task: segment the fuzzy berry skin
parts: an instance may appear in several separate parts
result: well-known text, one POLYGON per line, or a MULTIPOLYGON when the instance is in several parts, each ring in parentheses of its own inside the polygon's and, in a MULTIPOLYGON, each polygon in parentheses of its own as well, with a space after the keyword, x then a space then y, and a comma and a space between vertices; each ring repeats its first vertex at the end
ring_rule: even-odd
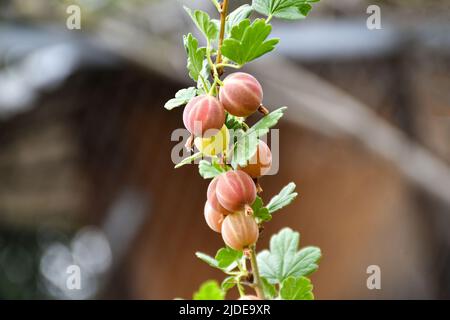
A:
POLYGON ((212 207, 208 201, 205 203, 204 212, 204 216, 207 224, 212 230, 216 232, 221 233, 221 229, 224 218, 225 218, 224 215, 217 211, 212 207))
POLYGON ((256 198, 256 187, 251 177, 246 173, 240 170, 233 171, 228 171, 218 176, 218 179, 216 189, 216 193, 217 199, 222 207, 231 212, 243 211, 253 204, 256 198))
POLYGON ((237 212, 226 216, 222 224, 222 230, 221 228, 222 237, 226 245, 236 250, 240 251, 249 246, 254 244, 258 239, 259 235, 259 231, 258 226, 253 216, 245 214, 244 212, 237 212))
POLYGON ((231 213, 231 212, 227 210, 219 203, 216 192, 217 183, 219 179, 220 176, 218 176, 213 179, 210 183, 207 190, 207 198, 208 202, 215 211, 219 212, 224 215, 227 215, 231 213))
POLYGON ((263 90, 256 78, 249 74, 241 72, 237 72, 231 74, 225 78, 219 92, 219 98, 225 109, 232 115, 240 117, 246 117, 254 113, 258 109, 262 102, 263 96, 263 90))
POLYGON ((222 103, 215 97, 208 95, 201 95, 192 99, 186 106, 183 113, 183 122, 187 130, 192 134, 196 136, 207 137, 213 136, 215 134, 221 129, 225 121, 225 112, 222 103))
POLYGON ((266 174, 270 170, 272 163, 272 155, 271 151, 265 142, 260 140, 257 147, 257 151, 255 153, 248 161, 247 166, 238 168, 243 171, 249 175, 253 178, 258 178, 266 174))

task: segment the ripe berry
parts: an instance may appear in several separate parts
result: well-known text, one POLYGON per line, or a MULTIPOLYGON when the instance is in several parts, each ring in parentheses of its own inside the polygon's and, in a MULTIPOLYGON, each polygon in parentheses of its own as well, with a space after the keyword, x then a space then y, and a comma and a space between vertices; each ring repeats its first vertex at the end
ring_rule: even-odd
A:
POLYGON ((217 198, 221 206, 227 210, 233 212, 246 210, 251 211, 251 206, 255 200, 256 196, 256 188, 251 176, 240 170, 233 171, 229 171, 218 176, 216 191, 217 198))
POLYGON ((247 166, 238 168, 243 171, 249 175, 253 178, 257 178, 262 176, 266 174, 270 170, 272 162, 272 154, 269 148, 266 143, 260 140, 258 144, 257 149, 255 153, 248 161, 247 166))
POLYGON ((246 73, 238 72, 229 75, 224 80, 219 92, 219 97, 225 109, 232 115, 240 117, 246 117, 254 113, 261 105, 263 97, 263 91, 259 81, 251 75, 246 73))
POLYGON ((216 134, 208 138, 195 137, 194 143, 198 150, 204 154, 208 156, 214 156, 222 153, 227 150, 230 140, 230 134, 228 128, 224 125, 220 131, 216 134))
POLYGON ((212 207, 208 201, 205 204, 204 211, 204 215, 206 222, 211 229, 216 232, 220 233, 221 231, 222 224, 224 219, 224 215, 217 211, 212 207))
POLYGON ((230 214, 230 211, 226 210, 219 202, 217 198, 216 190, 217 184, 219 177, 215 177, 210 183, 207 190, 207 198, 209 203, 214 210, 221 213, 221 214, 226 215, 230 214))
POLYGON ((225 243, 230 247, 236 250, 242 250, 247 247, 254 244, 257 240, 259 235, 259 231, 258 226, 253 216, 247 215, 243 212, 237 212, 226 216, 222 224, 222 237, 225 243))
POLYGON ((217 98, 209 95, 201 95, 192 99, 186 106, 183 113, 183 121, 186 128, 190 133, 196 136, 209 137, 217 133, 217 130, 220 130, 224 124, 225 120, 225 114, 223 106, 217 98))

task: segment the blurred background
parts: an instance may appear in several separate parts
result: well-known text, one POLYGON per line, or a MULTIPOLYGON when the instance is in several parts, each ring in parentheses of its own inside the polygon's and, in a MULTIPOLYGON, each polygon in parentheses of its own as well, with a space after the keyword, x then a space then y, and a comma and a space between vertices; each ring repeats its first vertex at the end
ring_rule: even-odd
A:
MULTIPOLYGON (((181 4, 213 12, 209 1, 103 0, 1 0, 0 5, 0 299, 155 299, 190 298, 202 281, 212 278, 221 281, 223 276, 196 258, 193 253, 200 250, 213 256, 223 241, 204 224, 203 211, 207 184, 192 165, 173 170, 171 131, 182 126, 181 108, 168 113, 162 106, 179 89, 189 85, 181 36, 194 29, 181 4), (77 264, 82 272, 81 291, 66 288, 67 266, 77 264), (81 30, 67 30, 67 7, 72 4, 81 6, 81 30)), ((318 272, 313 275, 316 299, 423 299, 450 298, 450 3, 446 0, 321 0, 306 20, 295 22, 274 21, 274 34, 282 38, 278 51, 245 68, 261 81, 269 110, 284 104, 290 107, 280 124, 280 174, 261 179, 266 201, 291 180, 297 184, 299 198, 275 217, 262 234, 259 249, 266 248, 271 234, 288 225, 302 234, 301 245, 318 245, 324 253, 318 272), (380 6, 382 30, 369 30, 366 25, 368 5, 380 6), (381 269, 381 290, 368 290, 366 267, 377 264, 381 269)), ((230 1, 233 9, 245 1, 230 1)))

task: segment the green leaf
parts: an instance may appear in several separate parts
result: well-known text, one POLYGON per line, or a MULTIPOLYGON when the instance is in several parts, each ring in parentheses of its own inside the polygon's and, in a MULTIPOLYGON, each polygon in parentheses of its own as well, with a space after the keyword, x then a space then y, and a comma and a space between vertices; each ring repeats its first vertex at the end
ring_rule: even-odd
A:
POLYGON ((221 270, 226 273, 228 273, 237 267, 237 261, 231 262, 228 266, 226 262, 227 257, 221 258, 221 265, 219 265, 219 261, 212 257, 204 253, 200 252, 196 252, 195 254, 198 258, 206 263, 210 266, 221 270))
POLYGON ((300 234, 288 228, 284 228, 277 234, 272 237, 270 243, 270 251, 266 250, 259 253, 257 257, 261 275, 266 278, 270 283, 281 283, 290 276, 298 277, 305 276, 317 270, 318 266, 317 264, 321 256, 321 252, 319 248, 315 247, 306 247, 299 251, 298 248, 300 234))
POLYGON ((280 293, 280 297, 285 300, 313 300, 314 296, 312 292, 313 286, 309 278, 303 277, 299 277, 297 278, 293 277, 289 277, 283 281, 281 286, 280 293))
POLYGON ((228 129, 234 129, 232 130, 242 129, 243 127, 243 118, 231 115, 232 114, 227 113, 226 116, 225 124, 228 129))
POLYGON ((254 213, 255 219, 256 217, 258 221, 259 222, 257 223, 270 221, 272 219, 272 215, 270 214, 268 209, 264 206, 261 197, 257 196, 253 204, 252 203, 252 208, 254 213))
POLYGON ((291 182, 282 189, 279 194, 275 196, 272 198, 267 206, 268 212, 272 213, 288 205, 297 197, 298 193, 294 191, 296 187, 295 183, 291 182))
POLYGON ((222 290, 226 292, 232 288, 236 285, 236 281, 235 276, 228 276, 222 281, 221 286, 222 290))
POLYGON ((226 32, 227 36, 231 30, 234 26, 239 24, 239 23, 245 19, 249 18, 253 10, 252 6, 248 5, 249 4, 244 4, 236 9, 227 16, 225 32, 226 32))
POLYGON ((238 251, 228 247, 226 247, 218 250, 216 254, 215 259, 218 263, 218 267, 224 269, 228 268, 229 267, 234 263, 241 259, 243 255, 243 251, 238 251))
POLYGON ((272 39, 266 40, 273 28, 262 19, 256 19, 251 25, 249 19, 244 19, 237 25, 232 28, 230 33, 230 37, 224 40, 222 48, 222 54, 239 65, 243 65, 273 50, 280 39, 272 39))
POLYGON ((202 153, 200 152, 198 152, 194 154, 188 157, 187 157, 181 161, 181 162, 176 165, 175 164, 175 168, 178 168, 187 164, 189 164, 196 160, 197 159, 202 157, 202 153))
POLYGON ((216 261, 213 257, 212 257, 204 253, 200 252, 196 252, 195 254, 198 258, 206 263, 212 267, 220 269, 218 265, 217 259, 216 261))
POLYGON ((192 11, 192 10, 185 6, 184 8, 191 18, 197 27, 202 33, 208 41, 214 41, 218 36, 218 27, 216 23, 212 21, 207 13, 203 11, 199 10, 192 11))
POLYGON ((168 109, 166 110, 171 110, 182 105, 187 104, 190 100, 196 96, 197 91, 195 87, 190 87, 188 88, 179 90, 175 95, 175 98, 171 99, 165 103, 164 108, 168 109))
POLYGON ((208 280, 201 285, 198 291, 194 293, 193 298, 193 300, 224 300, 225 296, 225 294, 217 282, 218 281, 212 280, 208 280))
POLYGON ((194 81, 198 81, 201 77, 203 67, 203 63, 206 56, 206 48, 198 48, 198 41, 193 35, 189 33, 188 35, 183 37, 184 46, 186 50, 188 58, 187 59, 187 67, 189 71, 189 75, 194 81))
POLYGON ((246 133, 247 134, 251 134, 256 131, 258 137, 260 137, 268 133, 270 128, 274 127, 278 122, 279 120, 283 115, 287 107, 286 108, 285 106, 280 108, 273 111, 265 116, 249 129, 246 133))
POLYGON ((211 85, 210 81, 208 79, 210 75, 210 67, 208 62, 207 59, 204 59, 201 71, 200 72, 197 82, 197 86, 198 90, 200 93, 198 94, 207 94, 211 85))
POLYGON ((305 18, 308 14, 312 7, 310 3, 318 2, 320 0, 253 0, 252 5, 253 9, 259 13, 270 17, 273 16, 282 19, 292 20, 296 20, 305 18))
POLYGON ((254 155, 257 150, 257 146, 259 141, 255 132, 250 134, 246 134, 239 138, 235 144, 233 149, 233 153, 231 163, 232 167, 236 169, 238 166, 245 167, 247 164, 249 159, 254 155))
POLYGON ((204 179, 208 179, 213 178, 227 171, 224 167, 219 164, 215 162, 211 163, 209 161, 205 160, 201 160, 199 163, 199 173, 204 179))
POLYGON ((272 299, 276 297, 277 293, 277 291, 274 285, 271 284, 266 278, 262 277, 261 278, 261 279, 263 290, 265 294, 266 298, 272 299))
POLYGON ((268 133, 270 128, 276 125, 278 121, 282 116, 287 107, 282 107, 265 116, 260 120, 253 126, 239 137, 238 138, 233 148, 232 155, 233 153, 231 164, 233 168, 237 168, 239 166, 244 167, 248 164, 248 160, 254 155, 257 150, 257 146, 259 142, 258 138, 268 133))

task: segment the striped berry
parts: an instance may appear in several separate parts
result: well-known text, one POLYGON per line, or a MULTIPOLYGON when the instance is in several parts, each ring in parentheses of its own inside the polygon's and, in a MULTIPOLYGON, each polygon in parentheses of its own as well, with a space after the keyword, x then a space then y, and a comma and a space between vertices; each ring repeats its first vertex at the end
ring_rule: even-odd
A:
POLYGON ((251 212, 251 206, 255 200, 256 196, 256 187, 251 177, 246 173, 240 170, 236 170, 234 171, 229 171, 220 175, 218 178, 216 189, 216 195, 218 201, 222 207, 231 212, 241 211, 245 210, 251 212))
POLYGON ((261 105, 263 97, 263 90, 256 78, 249 74, 241 72, 237 72, 226 77, 223 82, 223 86, 220 88, 219 95, 220 100, 226 111, 235 116, 242 117, 246 117, 254 113, 261 105))
POLYGON ((216 192, 217 183, 219 179, 219 177, 215 177, 210 183, 207 190, 207 199, 212 208, 216 211, 219 212, 224 215, 227 215, 231 212, 227 210, 219 203, 216 192))
POLYGON ((190 133, 196 136, 210 137, 217 133, 217 131, 221 129, 225 121, 225 113, 224 108, 220 101, 215 97, 208 95, 201 95, 192 99, 186 106, 183 113, 183 121, 186 128, 190 133))
POLYGON ((237 212, 226 216, 222 224, 222 237, 226 245, 236 250, 242 250, 247 247, 251 245, 255 244, 258 239, 259 235, 259 231, 258 226, 253 216, 247 215, 243 212, 237 212))
POLYGON ((249 175, 253 178, 257 178, 262 176, 266 174, 270 170, 272 162, 272 154, 269 148, 266 143, 260 140, 258 144, 257 149, 254 155, 248 160, 248 164, 244 167, 239 167, 239 169, 243 171, 249 175))
POLYGON ((224 215, 217 211, 212 207, 208 201, 205 204, 204 211, 204 215, 207 225, 214 231, 220 233, 221 231, 222 224, 224 219, 224 215))

